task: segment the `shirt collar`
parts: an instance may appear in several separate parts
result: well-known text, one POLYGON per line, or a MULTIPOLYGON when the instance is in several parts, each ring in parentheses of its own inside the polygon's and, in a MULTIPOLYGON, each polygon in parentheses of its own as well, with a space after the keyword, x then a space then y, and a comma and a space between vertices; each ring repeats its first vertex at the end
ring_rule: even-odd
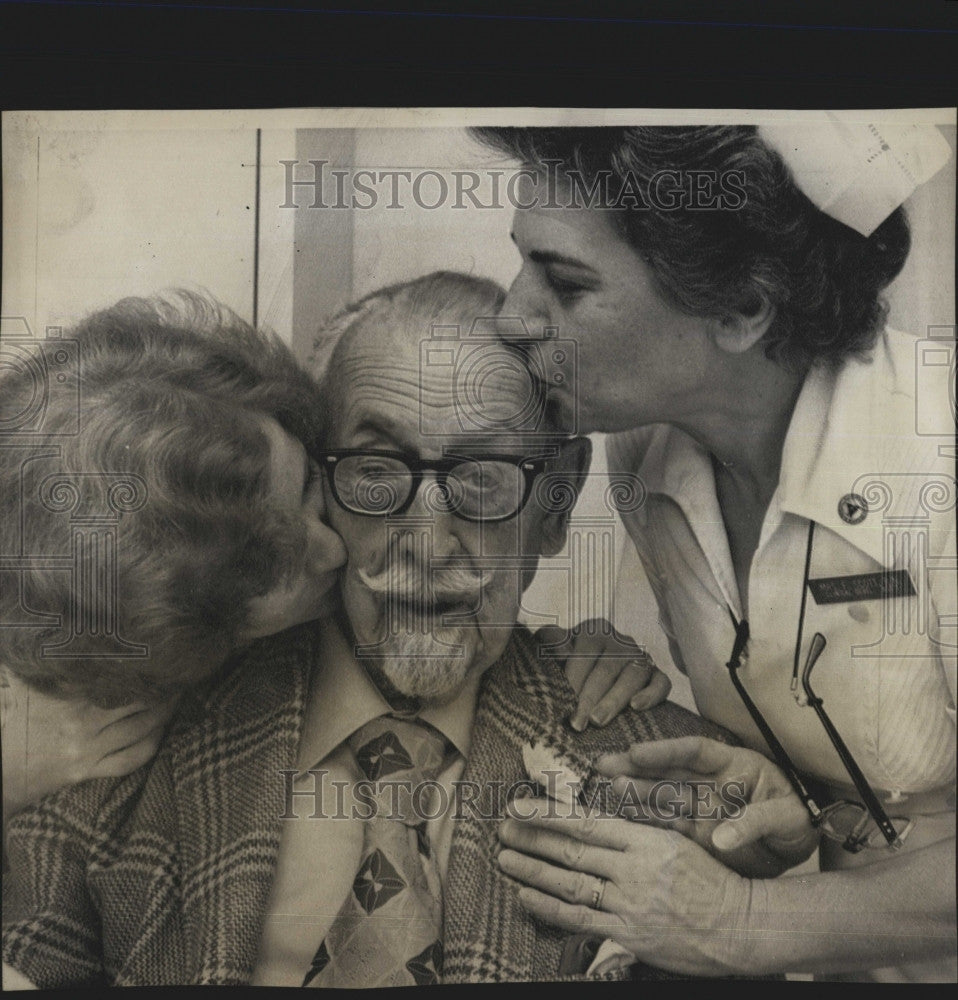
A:
MULTIPOLYGON (((867 360, 850 359, 839 369, 811 368, 801 389, 786 436, 779 483, 770 505, 779 514, 794 514, 828 528, 884 566, 892 557, 885 545, 882 514, 883 484, 901 488, 907 475, 939 468, 938 439, 916 434, 915 337, 885 329, 867 360), (857 493, 873 506, 860 523, 848 524, 838 511, 841 499, 857 493)), ((681 507, 691 525, 721 524, 709 455, 696 441, 679 429, 663 424, 617 435, 616 452, 629 458, 629 468, 638 469, 647 491, 668 496, 681 507)), ((724 532, 698 534, 701 542, 713 535, 724 537, 724 532)), ((713 568, 726 563, 709 555, 713 568)))
POLYGON ((668 496, 682 511, 712 568, 726 601, 730 607, 740 609, 727 535, 715 488, 714 474, 709 453, 687 433, 671 425, 661 424, 617 435, 612 460, 616 465, 625 457, 625 467, 637 469, 647 492, 668 496))
POLYGON ((807 376, 795 408, 784 447, 779 485, 772 502, 783 513, 795 514, 826 527, 882 565, 891 565, 895 556, 886 546, 884 519, 908 507, 907 496, 926 475, 940 467, 938 440, 916 433, 916 397, 915 337, 886 329, 866 360, 850 359, 837 371, 815 368, 807 376), (863 497, 869 509, 859 523, 848 523, 839 512, 842 499, 851 496, 863 497))
MULTIPOLYGON (((324 624, 318 650, 318 665, 313 676, 298 756, 299 770, 315 767, 359 728, 376 717, 391 712, 391 707, 353 654, 349 641, 332 619, 324 624)), ((427 706, 419 715, 420 719, 436 727, 464 757, 468 753, 477 694, 481 675, 474 672, 454 700, 441 706, 427 706)))

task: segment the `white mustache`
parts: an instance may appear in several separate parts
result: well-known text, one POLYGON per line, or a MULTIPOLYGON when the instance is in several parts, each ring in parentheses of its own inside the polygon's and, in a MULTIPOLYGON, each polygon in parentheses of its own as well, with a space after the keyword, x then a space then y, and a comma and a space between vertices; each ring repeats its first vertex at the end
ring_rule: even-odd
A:
POLYGON ((480 572, 464 567, 449 567, 428 572, 423 567, 404 562, 400 566, 390 565, 380 572, 375 574, 363 569, 357 569, 357 575, 362 584, 373 593, 386 595, 395 600, 421 604, 476 602, 489 582, 480 572))

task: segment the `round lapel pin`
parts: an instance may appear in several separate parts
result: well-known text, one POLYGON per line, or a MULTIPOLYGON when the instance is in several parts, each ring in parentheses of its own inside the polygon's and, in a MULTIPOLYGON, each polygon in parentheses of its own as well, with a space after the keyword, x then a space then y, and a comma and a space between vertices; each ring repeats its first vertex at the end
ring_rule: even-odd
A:
POLYGON ((842 520, 848 524, 853 525, 861 523, 867 515, 868 509, 866 501, 859 494, 849 493, 842 497, 838 504, 838 513, 842 520))

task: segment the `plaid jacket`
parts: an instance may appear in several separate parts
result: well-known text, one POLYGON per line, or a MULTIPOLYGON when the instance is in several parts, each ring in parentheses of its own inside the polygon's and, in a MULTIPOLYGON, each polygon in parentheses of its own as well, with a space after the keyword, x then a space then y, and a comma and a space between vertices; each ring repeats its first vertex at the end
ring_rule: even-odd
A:
MULTIPOLYGON (((257 644, 209 694, 184 707, 152 763, 125 778, 92 781, 60 791, 12 819, 7 842, 11 872, 4 889, 3 959, 41 988, 102 985, 246 985, 252 974, 280 841, 284 786, 277 773, 295 765, 318 636, 310 625, 257 644)), ((646 713, 624 713, 607 728, 576 735, 562 725, 575 699, 560 667, 535 656, 530 634, 519 628, 504 658, 483 677, 465 781, 524 779, 520 745, 535 737, 586 755, 625 747, 633 741, 699 732, 721 737, 717 729, 669 703, 646 713)), ((514 890, 498 872, 494 855, 496 821, 472 817, 456 820, 445 892, 445 939, 447 979, 460 982, 557 979, 564 936, 535 924, 518 906, 514 890)))

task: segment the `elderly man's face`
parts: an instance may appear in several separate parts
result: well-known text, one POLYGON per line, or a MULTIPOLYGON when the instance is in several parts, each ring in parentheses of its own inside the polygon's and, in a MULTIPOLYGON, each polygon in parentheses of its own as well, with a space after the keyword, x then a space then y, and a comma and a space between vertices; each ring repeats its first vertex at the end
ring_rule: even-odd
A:
MULTIPOLYGON (((519 515, 501 522, 470 523, 445 508, 434 473, 427 471, 407 510, 385 517, 364 516, 347 511, 330 496, 330 522, 346 543, 348 561, 342 584, 344 599, 361 660, 373 676, 384 677, 399 693, 438 703, 456 696, 467 676, 493 664, 503 652, 519 609, 522 590, 532 576, 538 556, 555 554, 564 543, 565 515, 544 511, 533 493, 519 515)), ((447 446, 476 453, 531 457, 543 454, 543 443, 523 434, 462 435, 453 432, 459 427, 454 387, 448 373, 420 369, 420 331, 387 331, 373 327, 354 333, 331 378, 335 387, 337 417, 329 448, 399 452, 413 459, 440 460, 449 457, 447 446)), ((491 424, 501 426, 524 406, 528 382, 505 370, 484 379, 482 407, 491 424)), ((587 442, 580 441, 562 450, 571 462, 588 462, 587 442)), ((378 459, 372 458, 368 467, 375 475, 378 459)))

